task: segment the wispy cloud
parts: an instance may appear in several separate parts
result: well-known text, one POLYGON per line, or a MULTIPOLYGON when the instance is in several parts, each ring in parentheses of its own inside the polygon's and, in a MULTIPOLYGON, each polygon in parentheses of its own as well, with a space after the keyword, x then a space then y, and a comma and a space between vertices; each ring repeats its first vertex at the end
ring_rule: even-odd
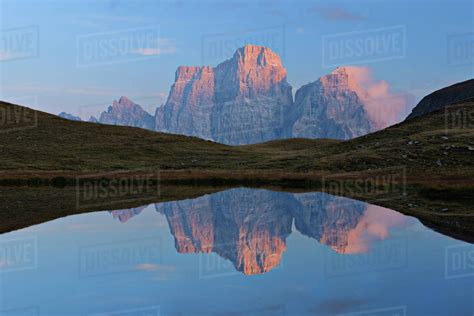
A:
POLYGON ((157 22, 155 19, 143 17, 144 16, 130 15, 131 16, 123 15, 93 14, 86 15, 75 15, 71 16, 67 19, 70 23, 75 24, 86 27, 93 27, 106 26, 112 24, 124 24, 124 23, 140 25, 148 24, 157 22))
POLYGON ((177 44, 176 40, 168 38, 162 38, 158 40, 158 44, 157 47, 147 47, 139 48, 133 51, 136 55, 137 54, 144 56, 156 56, 166 54, 172 54, 177 52, 177 44))
POLYGON ((401 121, 410 113, 413 102, 414 96, 407 92, 393 91, 390 84, 383 80, 376 80, 371 69, 367 67, 359 66, 347 66, 343 67, 348 75, 350 87, 355 91, 361 100, 365 110, 377 130, 393 125, 401 121))
POLYGON ((345 9, 338 7, 326 7, 314 6, 307 11, 313 15, 317 15, 326 20, 331 21, 359 21, 367 19, 367 17, 362 15, 356 14, 345 9))

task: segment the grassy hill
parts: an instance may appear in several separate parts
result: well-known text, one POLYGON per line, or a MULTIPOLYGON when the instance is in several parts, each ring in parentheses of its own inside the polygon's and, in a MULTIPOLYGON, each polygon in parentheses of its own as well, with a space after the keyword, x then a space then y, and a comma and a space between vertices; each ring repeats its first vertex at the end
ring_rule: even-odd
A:
POLYGON ((106 197, 116 207, 129 207, 167 199, 191 197, 225 188, 238 186, 261 187, 280 190, 321 191, 341 195, 394 209, 406 214, 415 216, 431 227, 466 240, 474 240, 474 214, 471 207, 474 196, 474 113, 474 102, 465 102, 404 122, 381 131, 348 141, 296 139, 278 140, 260 144, 241 146, 228 146, 190 137, 153 132, 136 128, 104 125, 66 120, 56 116, 0 101, 0 191, 2 195, 2 208, 0 214, 5 221, 0 230, 5 231, 71 214, 102 209, 93 205, 83 208, 75 207, 79 181, 100 181, 118 178, 131 178, 135 175, 158 174, 165 195, 156 195, 152 192, 135 195, 125 204, 119 195, 115 204, 113 197, 106 197), (30 216, 33 208, 45 208, 41 216, 30 216))
POLYGON ((407 169, 407 177, 414 181, 442 179, 448 181, 469 182, 474 172, 473 163, 474 132, 471 115, 474 110, 474 103, 464 103, 398 124, 384 130, 348 141, 296 139, 280 140, 255 145, 237 146, 228 146, 192 137, 153 132, 137 128, 96 124, 66 120, 56 116, 0 101, 0 113, 17 113, 28 112, 35 123, 0 125, 0 179, 49 178, 59 175, 72 178, 77 174, 98 172, 160 170, 165 178, 241 178, 247 175, 275 179, 283 177, 313 179, 315 175, 326 172, 335 173, 353 173, 402 167, 407 169), (467 122, 454 124, 446 122, 457 113, 468 116, 467 122))

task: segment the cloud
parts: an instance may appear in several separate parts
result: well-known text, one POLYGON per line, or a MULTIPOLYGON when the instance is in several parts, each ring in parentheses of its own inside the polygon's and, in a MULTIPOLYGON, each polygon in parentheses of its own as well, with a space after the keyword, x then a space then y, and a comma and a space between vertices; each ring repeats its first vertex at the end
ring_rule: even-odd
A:
POLYGON ((159 265, 158 264, 144 263, 136 266, 136 269, 140 271, 155 271, 159 269, 159 265))
POLYGON ((317 14, 322 18, 329 21, 358 21, 365 20, 367 17, 359 15, 338 7, 322 7, 316 6, 307 11, 311 14, 317 14))
POLYGON ((349 77, 349 87, 356 91, 364 106, 366 112, 377 130, 396 124, 405 119, 410 112, 414 97, 410 94, 401 92, 394 92, 389 83, 383 80, 375 80, 373 74, 372 70, 367 67, 353 66, 340 67, 345 70, 349 77))
POLYGON ((93 28, 102 27, 107 25, 130 24, 141 25, 152 24, 157 22, 157 20, 152 18, 148 18, 141 16, 133 16, 109 14, 89 14, 85 15, 73 15, 66 17, 66 22, 71 23, 85 27, 89 27, 93 28))
POLYGON ((133 51, 136 55, 137 54, 144 56, 156 56, 166 54, 172 54, 176 52, 177 52, 177 48, 176 41, 173 39, 166 38, 162 38, 158 40, 158 44, 157 47, 153 47, 139 48, 133 51))
POLYGON ((305 31, 306 30, 302 27, 297 27, 296 29, 296 33, 299 34, 303 34, 305 31))
POLYGON ((369 251, 373 242, 380 240, 384 240, 388 238, 390 233, 390 228, 401 227, 405 227, 415 222, 413 219, 392 210, 374 205, 368 205, 365 210, 363 215, 360 219, 355 228, 349 231, 347 239, 347 246, 344 250, 344 253, 365 253, 369 251))

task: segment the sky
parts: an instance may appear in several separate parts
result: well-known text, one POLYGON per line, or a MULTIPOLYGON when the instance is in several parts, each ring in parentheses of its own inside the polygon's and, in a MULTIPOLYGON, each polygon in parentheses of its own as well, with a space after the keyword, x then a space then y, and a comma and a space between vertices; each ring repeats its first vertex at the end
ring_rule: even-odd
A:
POLYGON ((236 48, 249 44, 267 46, 279 54, 287 71, 287 79, 295 91, 303 85, 331 72, 338 66, 352 65, 369 69, 375 80, 386 82, 392 92, 414 96, 411 102, 415 103, 428 93, 445 86, 474 77, 474 1, 374 1, 282 1, 274 0, 236 1, 104 0, 88 1, 66 0, 56 1, 0 0, 0 99, 25 105, 55 114, 64 111, 87 118, 91 115, 97 115, 123 94, 152 113, 165 101, 173 81, 176 68, 181 65, 215 65, 231 57, 236 48))

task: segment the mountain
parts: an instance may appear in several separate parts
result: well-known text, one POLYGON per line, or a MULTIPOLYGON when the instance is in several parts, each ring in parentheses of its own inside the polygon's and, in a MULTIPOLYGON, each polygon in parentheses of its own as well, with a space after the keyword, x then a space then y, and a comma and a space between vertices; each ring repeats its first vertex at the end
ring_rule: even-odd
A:
POLYGON ((58 114, 58 116, 63 118, 66 119, 76 121, 82 121, 80 117, 76 116, 73 115, 65 112, 62 112, 58 114))
POLYGON ((469 99, 474 98, 474 78, 466 81, 455 84, 438 90, 424 97, 415 107, 407 118, 407 120, 415 118, 442 108, 448 105, 465 100, 469 99))
MULTIPOLYGON (((143 109, 141 106, 133 102, 123 95, 118 101, 114 100, 111 106, 108 107, 107 111, 104 111, 100 116, 98 120, 101 124, 118 125, 127 126, 138 127, 151 130, 154 130, 154 117, 143 109)), ((94 121, 94 117, 91 117, 90 121, 94 121)))
POLYGON ((362 101, 356 92, 349 84, 349 75, 344 67, 340 67, 331 73, 320 78, 316 81, 303 86, 297 90, 295 97, 295 103, 290 116, 290 133, 293 137, 316 138, 349 139, 367 134, 375 130, 374 125, 370 120, 365 110, 362 101))
POLYGON ((157 108, 153 117, 136 104, 124 97, 114 102, 97 120, 91 116, 90 122, 138 127, 169 133, 193 136, 225 144, 235 145, 250 144, 293 137, 345 139, 349 139, 364 135, 400 122, 406 115, 406 106, 408 102, 404 96, 392 93, 388 84, 384 81, 374 81, 368 68, 351 66, 341 67, 311 83, 297 89, 295 101, 293 101, 292 90, 286 79, 286 71, 279 56, 264 46, 247 45, 236 50, 232 57, 216 66, 179 66, 175 73, 175 79, 165 104, 157 108))
POLYGON ((156 130, 180 134, 190 135, 231 145, 255 143, 290 136, 284 134, 284 118, 293 102, 292 98, 291 87, 286 80, 286 70, 282 65, 280 57, 269 49, 261 46, 246 45, 235 52, 232 58, 214 67, 196 67, 182 66, 177 69, 174 82, 165 105, 157 109, 155 117, 156 121, 156 130))

